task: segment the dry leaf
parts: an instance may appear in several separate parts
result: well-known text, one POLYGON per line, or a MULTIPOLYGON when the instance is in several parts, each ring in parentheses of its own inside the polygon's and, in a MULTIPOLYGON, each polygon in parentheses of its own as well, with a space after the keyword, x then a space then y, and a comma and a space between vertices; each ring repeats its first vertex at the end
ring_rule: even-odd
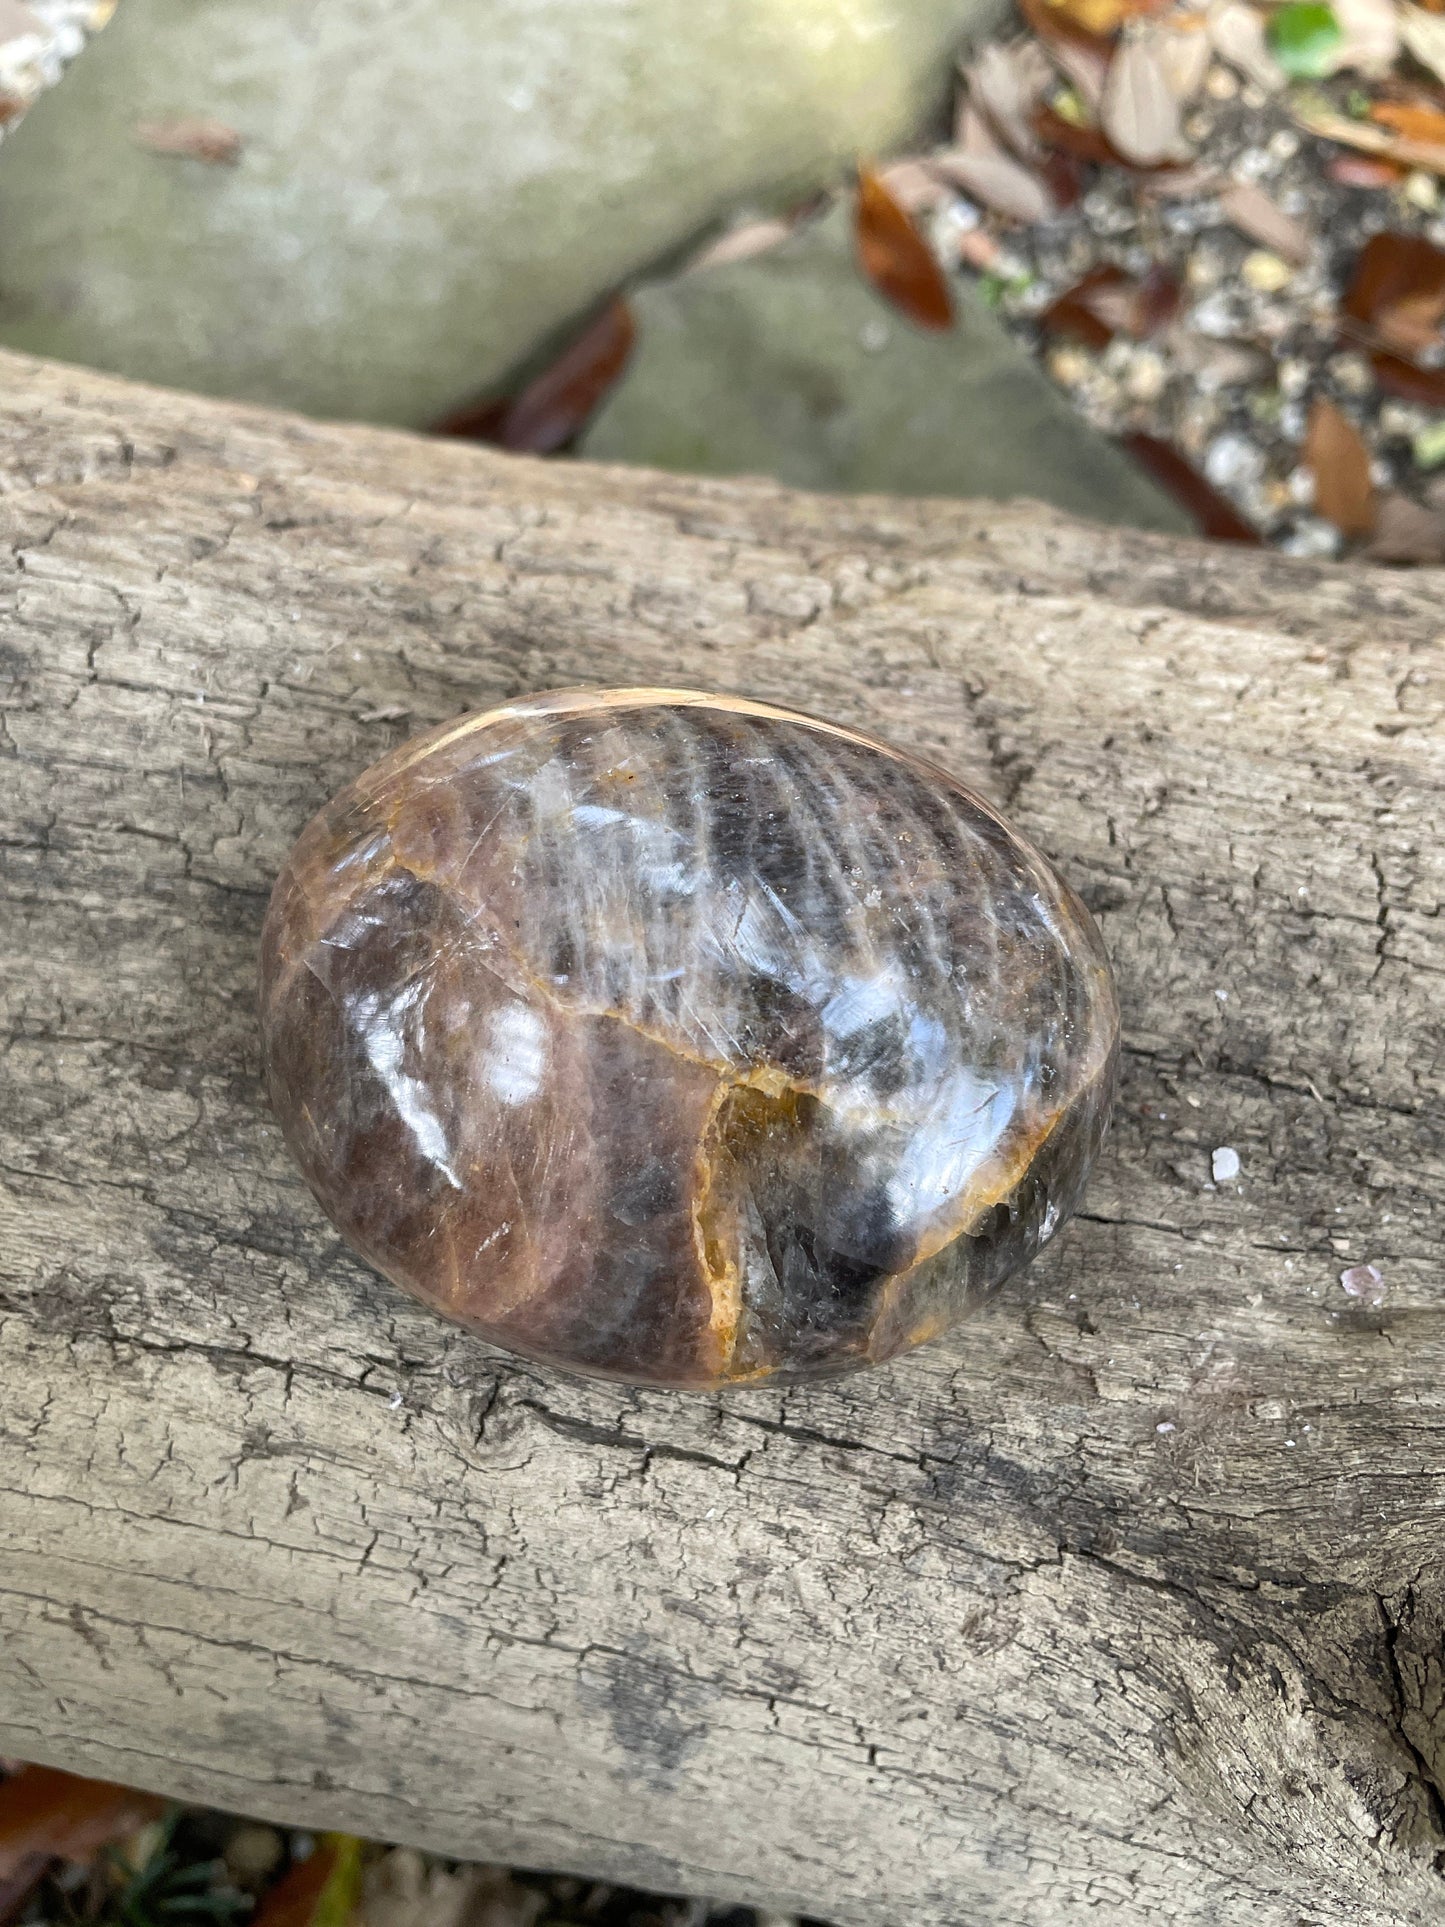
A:
POLYGON ((34 1855, 82 1862, 158 1817, 166 1805, 159 1797, 110 1783, 96 1781, 41 1766, 23 1766, 0 1785, 0 1881, 12 1878, 34 1855))
POLYGON ((1170 0, 1044 0, 1050 12, 1067 20, 1070 25, 1093 37, 1110 38, 1127 22, 1142 16, 1163 11, 1170 0))
POLYGON ((1373 103, 1370 109, 1370 118, 1378 124, 1407 139, 1445 144, 1445 112, 1438 107, 1414 101, 1381 101, 1373 103))
POLYGON ((1445 17, 1436 12, 1429 12, 1404 0, 1399 0, 1397 11, 1401 38, 1407 49, 1421 65, 1430 70, 1438 79, 1445 81, 1445 17))
POLYGON ((1382 391, 1398 399, 1437 409, 1445 409, 1445 368, 1421 366, 1410 360, 1377 350, 1369 357, 1377 384, 1382 391))
POLYGON ((1212 49, 1202 13, 1171 17, 1161 24, 1154 37, 1154 44, 1167 83, 1176 101, 1183 105, 1191 101, 1202 85, 1212 57, 1212 49))
POLYGON ((1185 154, 1178 104, 1151 35, 1137 34, 1125 39, 1117 51, 1106 78, 1100 113, 1101 127, 1111 143, 1127 161, 1150 167, 1185 154))
POLYGON ((1054 151, 1043 153, 1038 169, 1040 177, 1057 207, 1063 209, 1072 207, 1081 199, 1087 184, 1084 168, 1076 158, 1054 151))
POLYGON ((1220 212, 1228 222, 1242 233, 1292 263, 1302 266, 1310 258, 1313 238, 1302 224, 1279 208, 1262 188, 1251 182, 1235 182, 1220 195, 1220 212))
POLYGON ((1046 332, 1076 338, 1092 349, 1101 350, 1120 333, 1142 340, 1156 333, 1177 315, 1181 297, 1179 284, 1169 271, 1157 265, 1139 282, 1113 264, 1101 264, 1054 301, 1040 316, 1040 325, 1046 332))
POLYGON ((1217 168, 1202 163, 1183 167, 1169 167, 1147 173, 1139 181, 1136 190, 1141 197, 1152 200, 1198 198, 1217 190, 1220 176, 1217 168))
POLYGON ((1080 125, 1066 119, 1044 103, 1034 113, 1034 129, 1048 147, 1073 158, 1099 165, 1118 163, 1120 159, 1099 127, 1080 125))
POLYGON ((888 164, 879 170, 879 177, 898 204, 910 215, 930 212, 949 198, 949 190, 927 159, 905 158, 888 164))
POLYGON ((1141 432, 1123 436, 1123 445, 1139 464, 1193 518, 1201 534, 1213 540, 1260 546, 1261 536, 1220 492, 1198 474, 1171 445, 1141 432))
POLYGON ((931 161, 938 174, 993 211, 1027 226, 1046 219, 1057 212, 1052 197, 1040 178, 1002 150, 978 111, 970 107, 960 119, 961 146, 936 153, 931 161))
POLYGON ((485 442, 516 452, 550 454, 564 447, 576 437, 625 368, 635 341, 635 326, 629 305, 619 296, 612 299, 562 354, 513 398, 490 399, 434 423, 431 432, 485 442))
POLYGON ((1387 231, 1373 235, 1359 254, 1342 303, 1342 314, 1366 340, 1407 355, 1416 355, 1435 344, 1440 323, 1445 314, 1445 252, 1423 236, 1387 231))
POLYGON ((750 259, 770 250, 791 236, 794 223, 782 218, 767 218, 743 222, 730 228, 699 251, 687 265, 685 272, 694 272, 707 268, 728 265, 750 259))
POLYGON ((326 1834, 308 1859, 292 1865, 276 1884, 266 1892, 250 1921, 250 1927, 348 1927, 361 1895, 363 1843, 358 1837, 344 1834, 326 1834))
MULTIPOLYGON (((1016 156, 1027 162, 1037 161, 1041 147, 1029 119, 1053 72, 1037 42, 1025 41, 1012 48, 989 42, 965 71, 969 99, 1016 156)), ((963 125, 965 114, 959 112, 955 143, 962 146, 968 144, 963 125)))
POLYGON ((926 240, 874 170, 859 166, 854 238, 860 265, 877 292, 917 325, 933 331, 949 328, 953 321, 953 303, 946 279, 926 240))
POLYGON ((1367 560, 1391 564, 1425 565, 1445 562, 1445 511, 1423 506, 1398 493, 1389 492, 1380 500, 1373 538, 1360 553, 1367 560))
POLYGON ((1382 76, 1391 69, 1398 57, 1401 37, 1393 0, 1330 0, 1331 9, 1343 36, 1329 61, 1330 71, 1353 69, 1369 76, 1382 76))
POLYGON ((1052 63, 1065 75, 1091 110, 1097 111, 1113 49, 1110 40, 1089 34, 1069 21, 1066 16, 1043 0, 1018 0, 1020 11, 1052 63))
POLYGON ((1315 511, 1347 538, 1367 537, 1375 526, 1377 511, 1368 450, 1357 428, 1335 404, 1321 396, 1312 405, 1302 458, 1314 481, 1315 511))
POLYGON ((946 178, 964 191, 969 197, 992 212, 1025 226, 1049 219, 1056 211, 1052 196, 1042 182, 1007 155, 983 156, 949 149, 935 157, 935 165, 946 178))
POLYGON ((1314 135, 1413 167, 1445 176, 1445 144, 1421 142, 1396 135, 1371 122, 1357 121, 1307 102, 1293 104, 1291 110, 1298 125, 1314 135))
POLYGON ((1223 0, 1223 4, 1212 7, 1207 17, 1209 37, 1215 51, 1223 61, 1267 92, 1276 92, 1285 85, 1286 76, 1268 49, 1263 22, 1259 14, 1242 0, 1223 0))
POLYGON ((244 139, 238 131, 217 120, 203 117, 184 116, 171 119, 139 123, 135 130, 137 141, 157 153, 192 159, 208 164, 233 166, 239 163, 244 147, 244 139))

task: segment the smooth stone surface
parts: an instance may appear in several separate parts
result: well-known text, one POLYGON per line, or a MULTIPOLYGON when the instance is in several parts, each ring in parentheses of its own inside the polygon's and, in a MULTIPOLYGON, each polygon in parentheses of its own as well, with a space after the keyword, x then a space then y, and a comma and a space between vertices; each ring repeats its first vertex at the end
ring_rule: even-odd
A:
POLYGON ((490 386, 550 332, 743 201, 795 197, 832 178, 860 152, 883 152, 905 140, 946 93, 961 37, 998 17, 1002 0, 687 0, 409 0, 124 0, 110 26, 0 152, 0 337, 6 344, 189 389, 291 405, 312 413, 422 425, 490 386), (236 168, 155 155, 135 140, 138 122, 204 115, 237 129, 246 146, 236 168))
POLYGON ((763 705, 666 691, 573 691, 525 700, 417 737, 367 772, 307 826, 277 883, 266 922, 262 966, 263 1037, 272 1100, 291 1148, 324 1209, 360 1253, 428 1304, 506 1346, 569 1367, 679 1387, 813 1375, 874 1362, 942 1331, 1028 1259, 1074 1206, 1107 1124, 1119 1024, 1109 965, 1090 915, 1039 854, 951 777, 870 739, 763 705))
POLYGON ((954 329, 940 335, 918 331, 874 294, 854 264, 846 210, 840 208, 764 256, 728 267, 706 269, 643 288, 634 298, 640 337, 629 370, 583 439, 586 455, 694 472, 766 474, 795 485, 829 489, 1039 499, 1095 520, 1189 533, 1189 520, 1112 442, 1089 426, 979 300, 960 288, 954 329))

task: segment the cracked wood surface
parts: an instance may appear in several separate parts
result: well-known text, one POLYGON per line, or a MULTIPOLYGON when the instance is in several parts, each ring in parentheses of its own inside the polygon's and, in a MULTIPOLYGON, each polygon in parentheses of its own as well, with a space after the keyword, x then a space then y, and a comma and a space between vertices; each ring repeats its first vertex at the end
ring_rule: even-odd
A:
POLYGON ((0 1145, 0 1749, 270 1816, 871 1922, 1067 1923, 1101 1903, 1120 1920, 1366 1927, 1436 1918, 1445 1902, 1445 1440, 1442 575, 1368 573, 1083 526, 1030 506, 809 498, 773 486, 524 461, 373 430, 303 423, 4 356, 0 790, 4 1043, 0 1145), (574 1382, 510 1362, 404 1300, 342 1251, 289 1166, 259 1091, 252 974, 266 891, 292 837, 319 801, 411 729, 519 691, 579 682, 696 684, 806 707, 930 753, 1005 804, 1091 900, 1120 969, 1128 1054, 1117 1128, 1082 1215, 1034 1272, 953 1337, 873 1375, 815 1389, 679 1398, 574 1382), (1386 1274, 1383 1303, 1349 1297, 1339 1270, 1372 1259, 1386 1274), (1212 1188, 1210 1150, 1238 1150, 1241 1182, 1212 1188))

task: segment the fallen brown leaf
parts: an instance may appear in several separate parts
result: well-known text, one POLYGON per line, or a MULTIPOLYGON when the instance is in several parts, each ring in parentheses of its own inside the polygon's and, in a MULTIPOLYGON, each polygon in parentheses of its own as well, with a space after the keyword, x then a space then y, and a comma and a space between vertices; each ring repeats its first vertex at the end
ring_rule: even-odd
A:
POLYGON ((293 1865, 263 1896, 250 1921, 250 1927, 343 1927, 352 1920, 361 1894, 363 1843, 355 1835, 327 1834, 307 1859, 293 1865))
POLYGON ((1445 368, 1421 366, 1410 360, 1380 350, 1370 354, 1371 366, 1377 383, 1382 391, 1398 399, 1434 408, 1445 408, 1445 368))
POLYGON ((1100 125, 1112 145, 1128 162, 1147 167, 1180 157, 1185 152, 1178 103, 1151 35, 1139 34, 1127 35, 1118 48, 1106 78, 1100 109, 1100 125))
POLYGON ((1076 157, 1052 150, 1043 153, 1038 164, 1039 175, 1057 207, 1064 210, 1073 206, 1081 199, 1086 183, 1085 169, 1076 157))
POLYGON ((110 1843, 123 1838, 162 1814, 166 1803, 157 1796, 41 1766, 27 1765, 0 1783, 0 1880, 10 1880, 33 1855, 76 1861, 88 1860, 110 1843))
POLYGON ((1445 143, 1445 113, 1438 108, 1417 102, 1391 101, 1376 101, 1370 108, 1370 119, 1394 132, 1412 140, 1445 143))
POLYGON ((1133 433, 1122 438, 1123 445, 1146 472, 1193 518, 1201 534, 1213 540, 1260 547, 1262 538, 1237 510, 1169 444, 1147 434, 1133 433))
POLYGON ((1049 10, 1093 37, 1109 37, 1115 34, 1125 22, 1160 10, 1169 0, 1046 0, 1049 10))
POLYGON ((1120 333, 1140 340, 1160 331, 1178 312, 1181 292, 1177 280, 1157 263, 1142 280, 1136 280, 1114 264, 1101 264, 1053 301, 1039 317, 1039 325, 1046 333, 1073 338, 1096 350, 1102 350, 1120 333))
POLYGON ((433 433, 486 442, 516 452, 550 454, 566 446, 579 433, 626 367, 636 336, 631 309, 621 296, 615 296, 560 356, 513 398, 491 399, 448 416, 433 424, 433 433))
POLYGON ((138 142, 159 154, 192 159, 206 164, 233 166, 239 164, 244 148, 244 139, 237 130, 217 120, 205 117, 183 116, 171 119, 143 122, 137 125, 135 132, 138 142))
MULTIPOLYGON (((1002 142, 1022 161, 1033 164, 1040 155, 1040 144, 1028 118, 1052 77, 1051 65, 1036 41, 1022 41, 1008 47, 990 41, 964 70, 968 100, 988 121, 1002 142)), ((956 124, 955 146, 967 145, 962 109, 956 124)))
POLYGON ((1049 58, 1073 85, 1081 97, 1092 110, 1097 110, 1113 49, 1111 38, 1089 33, 1045 0, 1018 0, 1019 10, 1049 58))
POLYGON ((1372 538, 1360 553, 1364 559, 1387 564, 1426 565, 1445 562, 1445 511, 1423 506, 1396 492, 1384 494, 1379 503, 1377 522, 1372 538))
POLYGON ((954 319, 953 303, 947 282, 930 246, 873 169, 859 165, 854 234, 856 250, 862 270, 879 294, 918 326, 932 331, 950 328, 954 319))
POLYGON ((1376 525, 1377 507, 1368 450, 1357 428, 1332 401, 1320 396, 1312 406, 1303 451, 1304 464, 1313 477, 1316 512, 1347 538, 1367 537, 1376 525))
POLYGON ((1313 238, 1300 222, 1280 209, 1264 190, 1253 182, 1235 182, 1220 195, 1219 207, 1225 219, 1242 233, 1295 265, 1302 265, 1310 258, 1313 238))
POLYGON ((1049 218, 1056 211, 1052 197, 1042 179, 1004 151, 977 110, 970 107, 960 119, 961 145, 935 154, 930 163, 940 175, 995 212, 1026 226, 1049 218))
POLYGON ((1437 174, 1445 174, 1445 144, 1418 141, 1394 134, 1371 122, 1359 121, 1307 102, 1291 107, 1297 124, 1318 137, 1437 174))
POLYGON ((1420 354, 1439 340, 1439 324, 1445 316, 1445 252, 1423 236, 1388 230, 1373 235, 1359 254, 1342 303, 1343 316, 1368 343, 1409 356, 1420 354))
POLYGON ((1101 166, 1121 160, 1100 128, 1094 125, 1082 126, 1066 119, 1045 103, 1035 110, 1033 125, 1041 140, 1055 150, 1076 159, 1101 166))

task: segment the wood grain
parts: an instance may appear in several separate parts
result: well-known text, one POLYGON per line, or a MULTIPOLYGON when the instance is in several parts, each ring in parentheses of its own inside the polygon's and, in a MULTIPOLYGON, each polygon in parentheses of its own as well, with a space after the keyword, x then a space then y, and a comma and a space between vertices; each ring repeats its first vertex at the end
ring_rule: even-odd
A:
POLYGON ((867 1922, 1066 1923, 1101 1904, 1119 1921, 1373 1927, 1433 1918, 1445 1899, 1445 1299, 1443 574, 1377 574, 1084 526, 1031 505, 809 498, 774 487, 537 461, 220 405, 0 356, 5 583, 0 649, 0 1076, 0 1749, 262 1814, 867 1922), (408 730, 523 690, 588 681, 709 686, 814 709, 931 754, 1000 800, 1090 898, 1121 970, 1128 1061, 1116 1133, 1081 1217, 1030 1277, 952 1338, 876 1374, 815 1390, 681 1398, 578 1383, 512 1363, 411 1305, 343 1252, 289 1166, 259 1092, 253 990, 256 939, 271 877, 312 808, 408 730), (1384 1272, 1382 1303, 1346 1294, 1339 1272, 1368 1259, 1384 1272), (1213 1188, 1211 1150, 1237 1149, 1240 1181, 1213 1188))

